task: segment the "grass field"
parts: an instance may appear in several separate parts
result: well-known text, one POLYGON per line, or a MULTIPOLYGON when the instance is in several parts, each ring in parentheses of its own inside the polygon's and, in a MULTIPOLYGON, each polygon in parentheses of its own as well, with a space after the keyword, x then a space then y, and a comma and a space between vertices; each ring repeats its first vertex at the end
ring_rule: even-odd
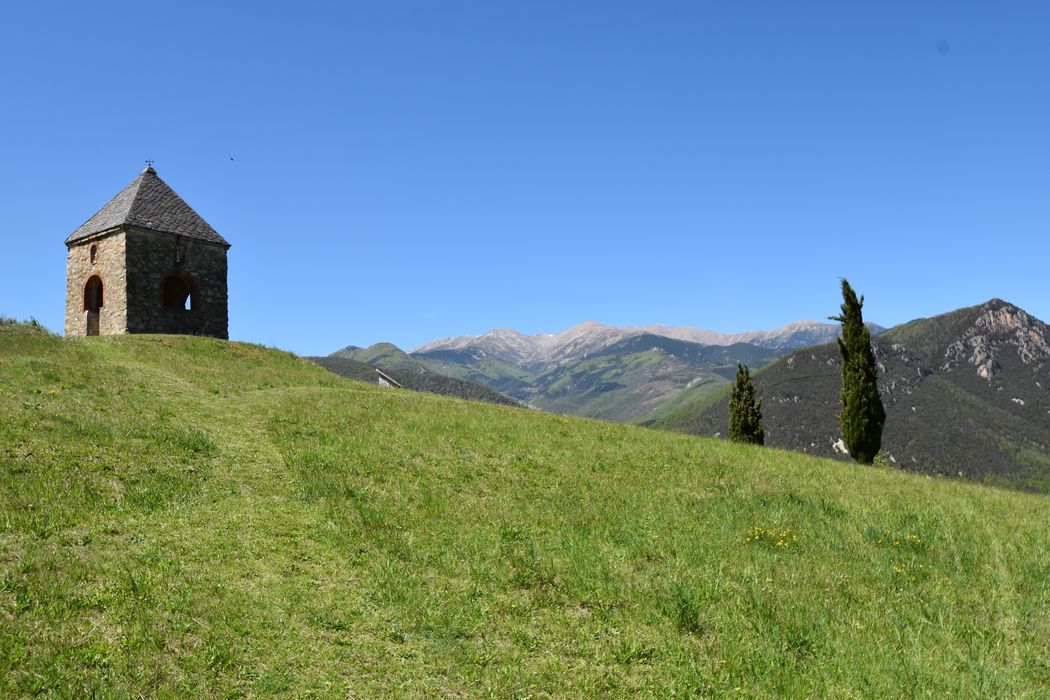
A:
POLYGON ((723 697, 1045 697, 1050 683, 1050 530, 1047 498, 632 427, 378 388, 340 378, 287 353, 209 339, 149 336, 63 340, 24 326, 0 325, 0 695, 74 697, 723 697))

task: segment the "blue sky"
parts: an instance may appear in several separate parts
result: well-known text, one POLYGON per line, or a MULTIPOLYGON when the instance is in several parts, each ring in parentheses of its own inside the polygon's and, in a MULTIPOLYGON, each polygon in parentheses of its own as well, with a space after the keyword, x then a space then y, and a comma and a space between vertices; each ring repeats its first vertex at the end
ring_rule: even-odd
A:
POLYGON ((61 331, 64 299, 65 237, 135 177, 149 157, 163 178, 234 245, 230 252, 231 337, 313 354, 386 340, 407 348, 438 337, 510 327, 529 333, 559 331, 587 318, 619 325, 682 324, 734 333, 837 312, 839 277, 844 275, 867 297, 866 318, 889 325, 1002 296, 1050 322, 1050 40, 1050 4, 1043 2, 390 2, 327 3, 7 3, 0 19, 0 201, 6 269, 0 281, 0 314, 38 320, 61 331))

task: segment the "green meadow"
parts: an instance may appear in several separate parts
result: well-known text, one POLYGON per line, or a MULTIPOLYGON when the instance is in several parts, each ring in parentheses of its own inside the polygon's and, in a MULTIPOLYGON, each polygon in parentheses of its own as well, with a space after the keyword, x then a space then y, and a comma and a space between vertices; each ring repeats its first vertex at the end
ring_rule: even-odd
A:
POLYGON ((343 379, 288 353, 240 343, 176 336, 131 336, 65 340, 28 325, 0 325, 0 697, 482 697, 509 698, 682 697, 855 698, 893 697, 1042 698, 1050 687, 1050 501, 1045 497, 640 428, 382 388, 343 379))

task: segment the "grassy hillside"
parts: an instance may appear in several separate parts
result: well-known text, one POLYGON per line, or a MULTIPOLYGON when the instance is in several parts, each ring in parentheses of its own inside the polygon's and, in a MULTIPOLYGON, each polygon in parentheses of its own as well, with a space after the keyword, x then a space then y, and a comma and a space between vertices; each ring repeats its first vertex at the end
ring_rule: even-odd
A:
POLYGON ((714 391, 724 383, 719 378, 731 370, 734 374, 737 360, 760 366, 775 358, 776 352, 749 345, 709 346, 647 334, 623 340, 580 360, 554 368, 537 377, 535 384, 537 392, 531 403, 542 409, 562 413, 626 422, 642 421, 669 402, 675 402, 683 389, 695 397, 714 391))
POLYGON ((720 374, 713 374, 701 377, 694 384, 679 392, 636 421, 643 425, 661 427, 674 430, 680 425, 687 423, 689 419, 699 413, 702 408, 715 403, 728 393, 732 383, 730 379, 720 374))
POLYGON ((415 368, 421 366, 413 358, 392 343, 377 343, 367 348, 361 348, 349 346, 331 354, 331 357, 343 358, 380 367, 387 369, 411 367, 415 368))
MULTIPOLYGON (((503 405, 520 406, 519 402, 478 383, 434 373, 414 362, 414 366, 400 366, 383 370, 406 389, 472 400, 478 400, 503 405)), ((312 357, 306 358, 332 372, 348 378, 373 384, 379 384, 378 374, 375 366, 334 354, 326 357, 312 357)))
POLYGON ((536 377, 532 372, 474 350, 439 350, 416 353, 411 356, 435 372, 483 384, 493 389, 526 402, 530 397, 529 391, 536 377))
POLYGON ((869 697, 1041 697, 1050 683, 1050 532, 1046 498, 685 436, 380 388, 345 380, 289 354, 210 339, 152 336, 63 340, 20 326, 4 325, 0 338, 0 696, 582 697, 612 696, 869 697))

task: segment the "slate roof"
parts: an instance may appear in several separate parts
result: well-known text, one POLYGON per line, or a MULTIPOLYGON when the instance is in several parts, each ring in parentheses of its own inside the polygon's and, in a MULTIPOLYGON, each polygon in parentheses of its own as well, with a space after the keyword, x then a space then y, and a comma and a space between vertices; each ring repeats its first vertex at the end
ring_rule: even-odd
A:
POLYGON ((67 245, 95 234, 122 225, 127 225, 176 234, 229 247, 229 243, 219 234, 161 179, 152 167, 146 167, 139 176, 93 216, 73 232, 65 241, 67 245))

